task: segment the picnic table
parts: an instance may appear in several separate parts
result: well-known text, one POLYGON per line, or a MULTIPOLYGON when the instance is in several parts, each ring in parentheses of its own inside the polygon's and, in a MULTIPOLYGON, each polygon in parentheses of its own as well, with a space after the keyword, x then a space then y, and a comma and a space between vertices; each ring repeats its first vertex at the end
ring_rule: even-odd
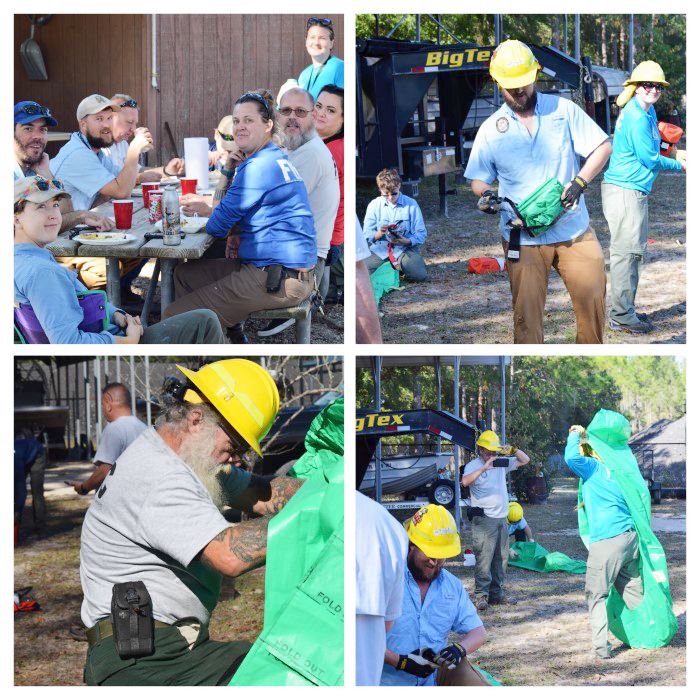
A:
MULTIPOLYGON (((106 257, 107 281, 107 295, 110 302, 117 307, 121 305, 120 289, 119 258, 156 258, 156 265, 146 294, 142 315, 142 322, 146 325, 159 274, 161 278, 161 314, 173 300, 174 295, 173 282, 173 271, 178 262, 187 259, 200 259, 215 238, 203 232, 185 235, 179 246, 164 246, 162 239, 146 240, 146 233, 160 233, 154 224, 148 222, 148 212, 144 207, 143 198, 134 191, 132 197, 134 204, 132 220, 132 227, 124 232, 135 236, 135 240, 122 244, 98 245, 78 242, 70 239, 68 231, 63 233, 46 248, 56 257, 106 257)), ((96 207, 93 211, 114 219, 113 206, 111 200, 96 207)))

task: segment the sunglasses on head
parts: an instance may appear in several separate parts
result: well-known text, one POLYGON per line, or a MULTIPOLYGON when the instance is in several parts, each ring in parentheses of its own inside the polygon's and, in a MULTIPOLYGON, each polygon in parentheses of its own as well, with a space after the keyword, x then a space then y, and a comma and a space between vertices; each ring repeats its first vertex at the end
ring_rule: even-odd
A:
POLYGON ((132 99, 131 99, 124 102, 119 105, 121 108, 128 107, 134 108, 138 108, 138 104, 136 100, 132 99))
POLYGON ((307 30, 312 26, 320 26, 332 28, 332 20, 328 18, 318 18, 312 17, 307 20, 307 30))
POLYGON ((46 107, 43 107, 37 104, 33 105, 26 105, 19 109, 19 112, 29 115, 40 115, 48 117, 52 117, 50 110, 46 107))
POLYGON ((34 180, 25 191, 22 196, 23 199, 31 192, 35 190, 45 192, 52 188, 63 190, 64 188, 62 181, 54 179, 48 180, 40 176, 36 176, 34 180))
POLYGON ((280 114, 286 117, 294 113, 296 117, 304 119, 312 110, 306 110, 302 108, 295 108, 287 107, 283 108, 277 107, 280 114))
POLYGON ((219 130, 217 128, 217 132, 220 137, 225 141, 234 141, 234 137, 232 135, 223 133, 219 130))
POLYGON ((663 91, 665 86, 661 85, 662 84, 648 82, 644 82, 640 84, 645 90, 649 91, 653 89, 657 89, 660 93, 663 91))
POLYGON ((264 97, 260 93, 256 92, 247 92, 238 99, 236 103, 237 104, 243 103, 247 101, 253 100, 257 102, 263 106, 265 110, 265 115, 266 120, 272 119, 271 117, 268 105, 264 97))

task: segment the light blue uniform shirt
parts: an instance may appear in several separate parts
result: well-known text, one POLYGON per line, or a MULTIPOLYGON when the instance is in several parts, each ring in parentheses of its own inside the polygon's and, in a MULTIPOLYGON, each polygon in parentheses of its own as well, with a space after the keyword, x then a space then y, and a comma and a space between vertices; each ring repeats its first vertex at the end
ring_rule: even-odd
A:
MULTIPOLYGON (((609 137, 587 114, 571 101, 557 96, 538 93, 532 125, 532 136, 513 110, 505 104, 485 121, 478 131, 464 175, 471 180, 480 180, 489 184, 498 179, 500 197, 507 197, 518 204, 553 176, 563 185, 568 184, 580 170, 579 156, 586 158, 609 137)), ((588 228, 589 218, 584 199, 581 195, 577 209, 566 211, 557 224, 544 233, 533 238, 525 232, 521 233, 520 245, 532 245, 558 243, 576 238, 588 228)), ((513 214, 507 206, 501 213, 501 231, 504 239, 510 239, 506 224, 513 214)))
MULTIPOLYGON (((114 324, 110 325, 109 330, 98 333, 85 332, 77 329, 83 319, 83 312, 76 295, 88 289, 77 278, 77 273, 62 267, 57 263, 50 251, 31 244, 14 244, 14 289, 15 301, 24 304, 31 304, 42 328, 52 344, 62 343, 67 344, 115 344, 114 335, 124 335, 124 331, 114 324)), ((117 309, 108 303, 107 313, 110 320, 117 309)))
MULTIPOLYGON (((418 246, 424 242, 427 236, 427 232, 419 205, 416 201, 402 193, 400 193, 395 206, 391 207, 385 198, 380 196, 371 201, 367 208, 364 220, 363 232, 371 252, 383 259, 388 259, 388 239, 382 238, 373 242, 374 234, 384 224, 399 223, 396 233, 412 241, 412 247, 418 246)), ((406 250, 407 246, 393 244, 392 249, 396 258, 406 250)))
POLYGON ((335 85, 341 88, 344 88, 344 62, 335 56, 331 56, 319 70, 312 64, 303 70, 298 79, 298 85, 312 94, 315 101, 325 85, 335 85))
POLYGON ((580 433, 571 431, 568 438, 564 456, 567 464, 583 481, 582 494, 590 529, 590 543, 614 537, 633 528, 633 522, 621 490, 611 473, 604 463, 594 458, 579 455, 580 433))
MULTIPOLYGON (((447 646, 449 632, 453 631, 463 636, 472 630, 484 626, 460 580, 444 569, 429 587, 422 607, 420 589, 406 565, 404 576, 404 590, 401 615, 395 622, 387 637, 387 648, 399 654, 406 654, 422 647, 429 647, 436 653, 447 646)), ((381 685, 400 685, 404 686, 425 685, 436 685, 436 672, 424 679, 384 664, 381 679, 381 685)))
POLYGON ((518 530, 524 530, 527 525, 527 521, 523 516, 518 522, 508 525, 508 532, 509 536, 514 534, 518 530))
POLYGON ((629 189, 633 189, 649 193, 660 170, 664 169, 675 170, 683 170, 680 162, 660 154, 660 135, 657 125, 657 119, 654 107, 650 106, 649 112, 645 112, 637 99, 633 97, 621 112, 616 123, 613 150, 608 169, 604 175, 604 181, 629 189))
POLYGON ((115 178, 122 171, 101 150, 96 154, 89 146, 80 132, 74 132, 69 140, 59 151, 55 158, 50 161, 50 169, 55 178, 62 180, 66 191, 71 195, 73 208, 77 211, 91 210, 96 197, 101 189, 115 178))

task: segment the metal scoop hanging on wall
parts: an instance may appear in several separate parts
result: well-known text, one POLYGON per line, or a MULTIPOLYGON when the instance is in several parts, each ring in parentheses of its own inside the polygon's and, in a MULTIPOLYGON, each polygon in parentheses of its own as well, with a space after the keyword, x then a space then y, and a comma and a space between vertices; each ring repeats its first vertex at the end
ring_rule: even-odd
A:
POLYGON ((29 80, 48 80, 48 74, 40 46, 34 38, 35 26, 45 26, 53 15, 28 15, 31 23, 30 37, 22 42, 20 49, 20 53, 21 59, 29 80))

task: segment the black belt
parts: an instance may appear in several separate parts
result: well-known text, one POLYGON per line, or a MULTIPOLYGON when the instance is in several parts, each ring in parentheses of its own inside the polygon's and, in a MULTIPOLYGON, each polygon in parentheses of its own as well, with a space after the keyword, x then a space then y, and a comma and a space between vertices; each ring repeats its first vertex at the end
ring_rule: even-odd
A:
MULTIPOLYGON (((92 647, 100 641, 113 635, 113 629, 111 621, 107 618, 103 618, 97 622, 94 626, 88 629, 86 633, 89 646, 92 647)), ((172 625, 162 622, 158 620, 154 620, 154 627, 156 628, 171 627, 172 625)))
MULTIPOLYGON (((313 278, 310 276, 314 273, 314 269, 306 271, 300 271, 284 266, 282 266, 285 272, 285 277, 288 278, 298 279, 301 281, 307 281, 313 278)), ((257 269, 265 270, 267 269, 267 265, 257 269)))

